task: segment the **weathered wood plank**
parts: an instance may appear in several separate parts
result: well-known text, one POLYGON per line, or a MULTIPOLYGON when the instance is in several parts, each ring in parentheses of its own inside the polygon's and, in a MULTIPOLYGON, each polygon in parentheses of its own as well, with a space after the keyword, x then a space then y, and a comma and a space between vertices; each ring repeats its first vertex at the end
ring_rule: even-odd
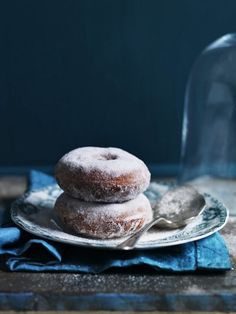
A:
POLYGON ((22 176, 3 176, 5 177, 0 177, 0 199, 10 199, 18 197, 24 193, 27 187, 27 181, 26 177, 22 176))
MULTIPOLYGON (((131 311, 84 311, 80 311, 79 313, 82 314, 132 314, 137 312, 131 311)), ((58 314, 58 311, 22 311, 19 313, 30 314, 58 314)), ((140 311, 137 313, 144 314, 172 314, 173 312, 174 311, 169 312, 163 311, 152 311, 146 312, 140 311)), ((208 312, 202 311, 204 312, 192 311, 186 311, 188 312, 184 312, 184 314, 222 314, 222 312, 208 312)), ((1 311, 1 314, 15 314, 20 312, 12 311, 1 311)), ((78 312, 79 311, 63 311, 63 314, 78 314, 78 312)), ((183 314, 183 312, 175 312, 175 314, 183 314)), ((236 312, 227 312, 227 314, 232 314, 236 313, 236 312)))

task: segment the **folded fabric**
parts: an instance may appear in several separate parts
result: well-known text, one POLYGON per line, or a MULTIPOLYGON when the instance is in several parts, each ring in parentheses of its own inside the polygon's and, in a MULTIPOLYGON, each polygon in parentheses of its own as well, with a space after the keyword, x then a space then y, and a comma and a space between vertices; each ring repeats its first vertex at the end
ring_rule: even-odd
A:
MULTIPOLYGON (((3 256, 1 265, 12 271, 61 271, 74 272, 97 273, 107 270, 113 267, 124 267, 138 265, 147 265, 158 271, 162 270, 179 272, 188 271, 193 271, 199 269, 221 271, 231 269, 229 254, 223 238, 217 233, 198 241, 171 247, 151 250, 115 251, 84 248, 74 246, 42 239, 22 230, 10 221, 6 221, 7 214, 1 211, 2 216, 0 219, 2 226, 0 229, 0 255, 3 256)), ((29 178, 29 190, 36 190, 55 183, 54 178, 41 172, 31 171, 29 178)))

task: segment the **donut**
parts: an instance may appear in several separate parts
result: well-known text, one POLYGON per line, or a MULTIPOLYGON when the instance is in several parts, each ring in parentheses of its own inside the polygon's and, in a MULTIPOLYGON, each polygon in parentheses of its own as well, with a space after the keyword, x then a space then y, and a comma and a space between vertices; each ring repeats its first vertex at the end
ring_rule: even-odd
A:
POLYGON ((139 194, 146 190, 150 182, 150 174, 147 167, 141 160, 129 153, 121 149, 117 148, 83 147, 71 151, 62 157, 57 164, 55 170, 55 176, 59 185, 66 193, 75 198, 90 202, 103 202, 110 203, 123 202, 134 198, 139 194))
POLYGON ((137 198, 126 202, 113 204, 107 203, 99 203, 85 202, 78 199, 72 198, 65 193, 62 193, 56 201, 54 208, 56 216, 58 217, 64 230, 70 232, 88 237, 103 239, 108 239, 124 237, 138 230, 152 219, 152 211, 150 203, 146 196, 144 194, 140 194, 137 198))

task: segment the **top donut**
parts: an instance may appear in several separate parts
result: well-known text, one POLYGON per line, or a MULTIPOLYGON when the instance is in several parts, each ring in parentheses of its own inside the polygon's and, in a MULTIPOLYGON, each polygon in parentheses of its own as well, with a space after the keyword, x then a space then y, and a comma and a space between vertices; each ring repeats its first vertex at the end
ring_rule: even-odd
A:
POLYGON ((83 147, 71 151, 62 157, 56 165, 55 176, 60 187, 69 195, 78 199, 90 202, 104 202, 108 203, 123 202, 136 198, 136 196, 146 190, 150 181, 150 173, 144 162, 133 155, 119 148, 83 147))

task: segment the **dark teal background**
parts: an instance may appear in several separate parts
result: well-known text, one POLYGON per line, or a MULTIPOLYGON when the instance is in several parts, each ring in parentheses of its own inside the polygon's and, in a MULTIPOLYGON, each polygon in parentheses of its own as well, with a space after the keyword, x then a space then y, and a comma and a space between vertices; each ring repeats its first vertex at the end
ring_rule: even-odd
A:
POLYGON ((76 147, 89 145, 104 146, 118 146, 135 154, 149 164, 156 165, 155 170, 159 172, 173 173, 177 170, 180 152, 182 116, 185 86, 192 64, 197 56, 205 46, 223 34, 236 31, 236 0, 107 0, 7 1, 0 1, 0 141, 1 145, 0 162, 0 172, 24 172, 28 166, 51 167, 62 154, 76 147))

